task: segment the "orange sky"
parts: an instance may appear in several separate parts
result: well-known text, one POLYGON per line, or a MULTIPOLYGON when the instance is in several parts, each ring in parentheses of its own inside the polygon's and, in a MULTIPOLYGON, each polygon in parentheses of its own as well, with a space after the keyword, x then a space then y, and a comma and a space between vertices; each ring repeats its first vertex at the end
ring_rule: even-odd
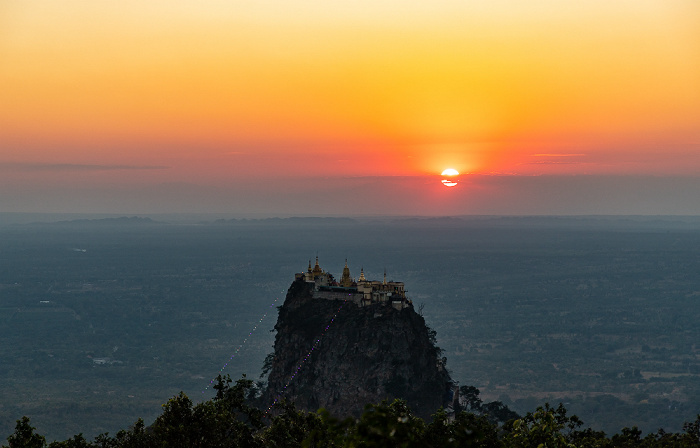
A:
POLYGON ((263 176, 285 177, 364 176, 415 176, 438 173, 448 167, 480 175, 700 175, 700 3, 695 0, 657 0, 564 2, 557 0, 467 2, 442 0, 276 1, 99 1, 7 0, 0 4, 0 170, 7 187, 33 183, 85 186, 180 182, 207 186, 253 181, 263 176))

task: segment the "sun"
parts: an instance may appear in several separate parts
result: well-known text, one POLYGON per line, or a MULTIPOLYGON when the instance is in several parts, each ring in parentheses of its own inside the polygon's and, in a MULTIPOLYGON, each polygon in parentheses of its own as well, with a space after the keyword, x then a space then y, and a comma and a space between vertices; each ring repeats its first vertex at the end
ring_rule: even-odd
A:
POLYGON ((454 187, 458 185, 458 181, 455 177, 459 175, 458 171, 452 168, 446 168, 441 174, 442 176, 446 176, 446 178, 443 178, 441 182, 447 187, 454 187))

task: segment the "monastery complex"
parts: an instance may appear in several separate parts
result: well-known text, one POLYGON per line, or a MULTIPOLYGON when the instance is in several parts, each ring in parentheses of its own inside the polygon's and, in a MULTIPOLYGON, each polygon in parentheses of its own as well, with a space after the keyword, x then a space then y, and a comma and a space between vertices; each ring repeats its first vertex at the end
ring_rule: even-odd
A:
POLYGON ((337 282, 332 275, 319 267, 318 256, 316 262, 313 268, 310 261, 306 272, 297 273, 294 279, 298 281, 302 280, 308 283, 314 283, 313 298, 332 300, 350 300, 359 306, 366 306, 376 303, 389 303, 395 308, 400 310, 412 305, 412 301, 405 296, 404 282, 387 281, 385 270, 383 281, 365 279, 364 269, 361 269, 360 276, 357 280, 352 277, 346 260, 341 279, 337 282))

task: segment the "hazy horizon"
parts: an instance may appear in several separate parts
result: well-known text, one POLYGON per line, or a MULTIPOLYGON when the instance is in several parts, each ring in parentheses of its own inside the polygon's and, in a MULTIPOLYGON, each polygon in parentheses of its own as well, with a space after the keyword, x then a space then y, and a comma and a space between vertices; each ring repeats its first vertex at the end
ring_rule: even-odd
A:
POLYGON ((283 179, 259 186, 248 183, 221 185, 203 185, 180 183, 109 186, 56 186, 28 185, 0 190, 0 210, 6 212, 29 213, 155 214, 217 214, 239 216, 406 216, 520 215, 700 215, 700 178, 688 176, 679 177, 645 176, 496 176, 474 175, 462 176, 458 187, 447 189, 441 184, 439 176, 415 176, 283 179))

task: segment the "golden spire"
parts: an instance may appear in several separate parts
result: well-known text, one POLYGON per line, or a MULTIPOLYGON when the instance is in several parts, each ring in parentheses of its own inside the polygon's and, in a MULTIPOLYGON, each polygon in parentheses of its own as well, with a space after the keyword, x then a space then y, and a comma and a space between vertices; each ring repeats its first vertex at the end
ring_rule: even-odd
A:
POLYGON ((342 287, 350 287, 352 284, 352 280, 350 276, 350 271, 347 262, 347 258, 345 261, 345 268, 344 266, 343 272, 340 283, 342 287))
POLYGON ((361 268, 361 272, 360 276, 359 281, 366 281, 366 277, 365 279, 363 268, 361 268))
POLYGON ((383 284, 385 285, 387 284, 386 275, 386 267, 384 270, 384 275, 383 284))
POLYGON ((311 260, 309 260, 308 269, 305 275, 305 281, 310 282, 311 282, 314 280, 312 270, 311 264, 311 260))
POLYGON ((323 271, 320 267, 318 259, 318 256, 316 256, 316 261, 313 271, 314 276, 320 275, 324 272, 323 271))

